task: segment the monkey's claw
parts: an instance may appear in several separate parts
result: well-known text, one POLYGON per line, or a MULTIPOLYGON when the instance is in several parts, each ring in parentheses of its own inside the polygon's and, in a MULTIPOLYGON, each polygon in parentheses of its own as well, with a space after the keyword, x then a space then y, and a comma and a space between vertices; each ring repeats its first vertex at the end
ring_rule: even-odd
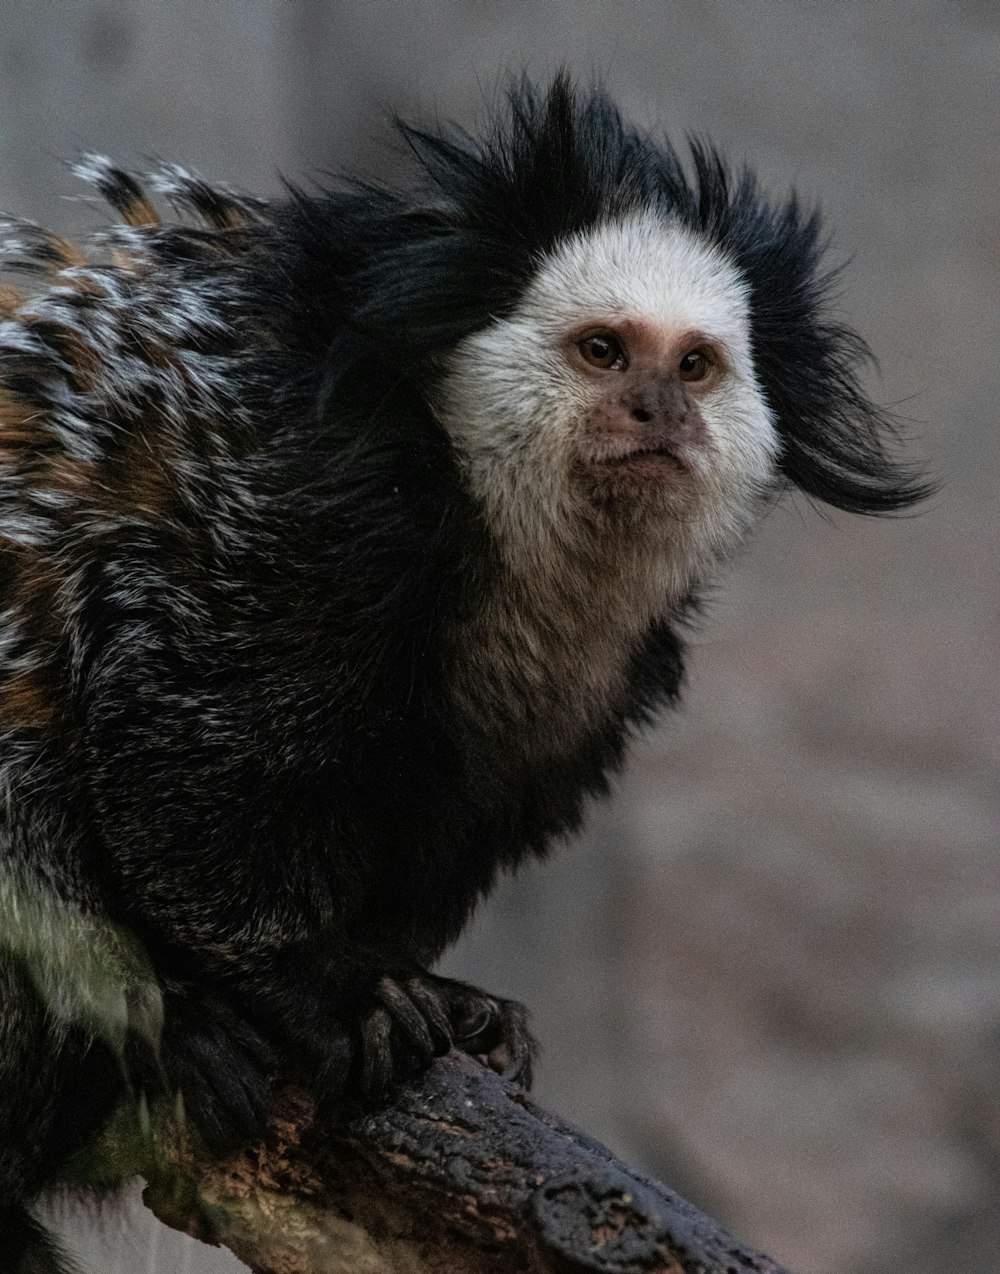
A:
POLYGON ((383 975, 374 987, 374 1005, 361 1021, 356 1085, 364 1102, 376 1105, 385 1101, 394 1083, 403 1075, 418 1070, 453 1046, 474 1056, 506 1078, 529 1087, 534 1042, 528 1030, 525 1009, 516 1002, 493 997, 467 984, 426 973, 401 977, 383 975))
POLYGON ((480 1016, 468 1033, 455 1037, 456 1047, 477 1057, 503 1077, 529 1089, 532 1081, 532 1063, 536 1045, 527 1026, 527 1013, 523 1005, 515 1001, 484 997, 484 1005, 480 1016))
POLYGON ((526 1087, 530 1087, 532 1076, 532 1061, 536 1046, 527 1024, 527 1011, 519 1002, 489 995, 476 987, 458 981, 429 976, 420 980, 446 1008, 452 1041, 455 1047, 476 1057, 504 1077, 526 1087))

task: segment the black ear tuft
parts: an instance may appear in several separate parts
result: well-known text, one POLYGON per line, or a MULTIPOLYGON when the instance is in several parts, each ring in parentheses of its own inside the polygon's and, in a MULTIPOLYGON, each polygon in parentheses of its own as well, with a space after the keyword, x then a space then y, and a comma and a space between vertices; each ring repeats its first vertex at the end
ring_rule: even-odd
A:
POLYGON ((859 513, 884 514, 906 507, 930 495, 935 487, 892 456, 897 432, 891 418, 872 403, 862 387, 858 372, 873 359, 864 339, 832 317, 832 291, 838 272, 823 267, 824 243, 819 212, 804 212, 794 194, 782 204, 772 205, 760 192, 753 174, 746 170, 734 177, 713 148, 696 142, 690 146, 696 185, 688 191, 673 155, 667 156, 665 188, 687 223, 714 241, 740 271, 750 290, 751 316, 756 369, 783 443, 782 470, 793 485, 835 507, 859 513))

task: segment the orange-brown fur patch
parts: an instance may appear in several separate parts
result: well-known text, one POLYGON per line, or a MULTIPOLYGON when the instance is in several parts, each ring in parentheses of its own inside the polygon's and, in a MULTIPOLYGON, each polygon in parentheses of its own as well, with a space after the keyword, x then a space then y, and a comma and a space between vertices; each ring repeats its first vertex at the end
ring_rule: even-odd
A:
POLYGON ((26 402, 18 395, 5 386, 0 385, 0 459, 6 453, 9 458, 13 458, 24 448, 37 444, 41 425, 44 420, 44 414, 36 405, 26 402))
POLYGON ((12 609, 27 619, 36 621, 50 637, 58 631, 56 617, 56 604, 60 575, 51 559, 47 554, 34 550, 21 549, 15 553, 17 567, 9 600, 12 609))
POLYGON ((58 656, 64 637, 58 614, 59 573, 49 557, 36 551, 5 545, 7 564, 12 569, 6 606, 17 624, 33 660, 29 666, 17 668, 8 678, 0 681, 0 725, 9 730, 51 731, 64 716, 66 704, 61 671, 63 660, 58 656))
POLYGON ((95 296, 106 296, 107 292, 105 287, 97 277, 89 270, 83 269, 78 272, 76 271, 62 275, 61 282, 70 286, 80 292, 95 296))
POLYGON ((0 286, 0 318, 7 319, 11 318, 16 312, 27 300, 27 294, 17 289, 6 286, 0 286))
POLYGON ((201 212, 202 219, 211 227, 222 230, 244 230, 251 224, 251 218, 245 211, 233 203, 210 213, 206 211, 201 212))
POLYGON ((17 316, 17 320, 40 337, 62 361, 64 374, 68 376, 72 388, 79 393, 89 386, 92 375, 98 369, 99 357, 93 346, 70 326, 38 314, 29 308, 21 311, 17 316))
MULTIPOLYGON (((117 512, 158 517, 165 515, 175 495, 172 456, 163 420, 150 410, 145 420, 122 422, 122 433, 126 440, 121 450, 98 463, 75 459, 53 445, 47 412, 0 383, 0 467, 31 476, 27 479, 38 488, 62 492, 109 507, 117 512)), ((86 392, 97 363, 97 353, 71 329, 61 327, 46 335, 71 367, 70 380, 75 392, 86 392)), ((168 352, 153 346, 143 346, 143 356, 149 364, 166 367, 171 363, 168 352)))
POLYGON ((135 227, 151 226, 161 224, 160 215, 148 196, 143 193, 132 198, 127 204, 123 201, 117 204, 117 210, 123 221, 130 226, 135 227))
POLYGON ((53 270, 57 271, 68 268, 79 268, 87 266, 87 258, 85 250, 74 242, 47 230, 44 234, 46 242, 56 259, 53 263, 53 270))
POLYGON ((154 421, 149 427, 136 429, 116 463, 109 484, 112 497, 120 500, 125 511, 138 513, 158 519, 166 515, 176 495, 170 443, 160 424, 154 421))
POLYGON ((47 733, 53 729, 62 712, 62 702, 57 686, 57 677, 50 664, 41 664, 37 667, 19 671, 0 688, 0 722, 6 730, 22 730, 47 733))
POLYGON ((41 480, 45 487, 51 490, 81 497, 93 490, 98 480, 98 467, 92 462, 79 460, 57 453, 47 458, 41 480))

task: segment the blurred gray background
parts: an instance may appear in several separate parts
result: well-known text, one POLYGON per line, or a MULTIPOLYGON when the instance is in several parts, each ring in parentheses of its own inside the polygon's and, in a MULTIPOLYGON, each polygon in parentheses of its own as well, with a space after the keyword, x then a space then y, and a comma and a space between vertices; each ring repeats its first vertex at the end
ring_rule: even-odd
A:
MULTIPOLYGON (((0 206, 69 228, 96 214, 59 198, 74 188, 60 161, 90 147, 134 163, 156 154, 264 192, 321 167, 394 171, 399 157, 384 144, 386 111, 476 120, 510 68, 544 77, 563 62, 584 78, 599 70, 629 115, 650 126, 708 133, 735 159, 749 158, 770 186, 820 200, 836 233, 836 259, 854 258, 843 283, 842 314, 868 337, 882 363, 872 391, 906 420, 914 450, 945 483, 918 515, 884 523, 828 515, 798 499, 773 512, 725 581, 694 652, 685 709, 637 743, 614 803, 595 809, 584 838, 501 891, 446 966, 531 1004, 544 1051, 536 1088, 541 1098, 720 1217, 743 1236, 805 1274, 994 1274, 1000 1266, 1000 862, 997 851, 998 362, 998 92, 1000 12, 994 0, 544 3, 99 0, 3 0, 0 28, 0 206)), ((214 1274, 241 1266, 153 1224, 142 1209, 124 1208, 102 1224, 62 1218, 88 1268, 114 1274, 214 1274)))

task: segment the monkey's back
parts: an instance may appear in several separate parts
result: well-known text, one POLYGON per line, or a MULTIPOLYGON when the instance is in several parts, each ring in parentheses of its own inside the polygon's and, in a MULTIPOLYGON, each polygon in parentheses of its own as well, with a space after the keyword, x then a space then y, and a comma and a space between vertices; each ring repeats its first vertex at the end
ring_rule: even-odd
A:
POLYGON ((50 737, 73 728, 74 697, 108 616, 99 612, 113 596, 134 606, 140 594, 154 586, 166 558, 192 561, 204 552, 206 539, 225 535, 227 490, 217 471, 229 465, 235 479, 235 453, 250 430, 247 407, 235 397, 241 328, 248 318, 240 299, 239 267, 252 253, 254 204, 223 196, 177 170, 163 173, 163 184, 202 224, 164 226, 143 190, 127 175, 95 158, 82 167, 120 214, 123 223, 95 236, 86 249, 30 223, 10 223, 1 248, 6 271, 27 277, 28 288, 5 287, 0 295, 0 586, 0 727, 21 739, 50 737))
POLYGON ((165 225, 139 183, 101 159, 80 166, 122 219, 81 247, 33 224, 11 223, 2 252, 10 275, 27 277, 26 289, 6 288, 0 330, 0 763, 6 794, 0 858, 70 862, 74 892, 100 876, 99 892, 146 939, 166 913, 180 950, 202 919, 178 905, 176 881, 197 882, 198 909, 242 924, 254 893, 290 894, 288 929, 301 923, 304 898, 317 925, 366 904, 381 933, 403 924, 421 950, 441 949, 494 871, 491 860, 449 868, 456 895, 428 941, 419 932, 430 839, 457 864, 482 812, 447 797, 455 784, 429 647, 442 593, 441 509, 455 494, 450 463, 407 416, 413 406, 366 363, 336 374, 335 403, 326 404, 327 353, 338 321, 334 277, 315 285, 290 205, 272 206, 220 190, 173 168, 152 181, 181 211, 181 220, 165 225), (301 287, 283 276, 289 261, 328 315, 303 314, 301 287), (414 827, 398 846, 398 871, 384 861, 407 813, 414 827), (59 832, 21 834, 40 818, 59 832))

